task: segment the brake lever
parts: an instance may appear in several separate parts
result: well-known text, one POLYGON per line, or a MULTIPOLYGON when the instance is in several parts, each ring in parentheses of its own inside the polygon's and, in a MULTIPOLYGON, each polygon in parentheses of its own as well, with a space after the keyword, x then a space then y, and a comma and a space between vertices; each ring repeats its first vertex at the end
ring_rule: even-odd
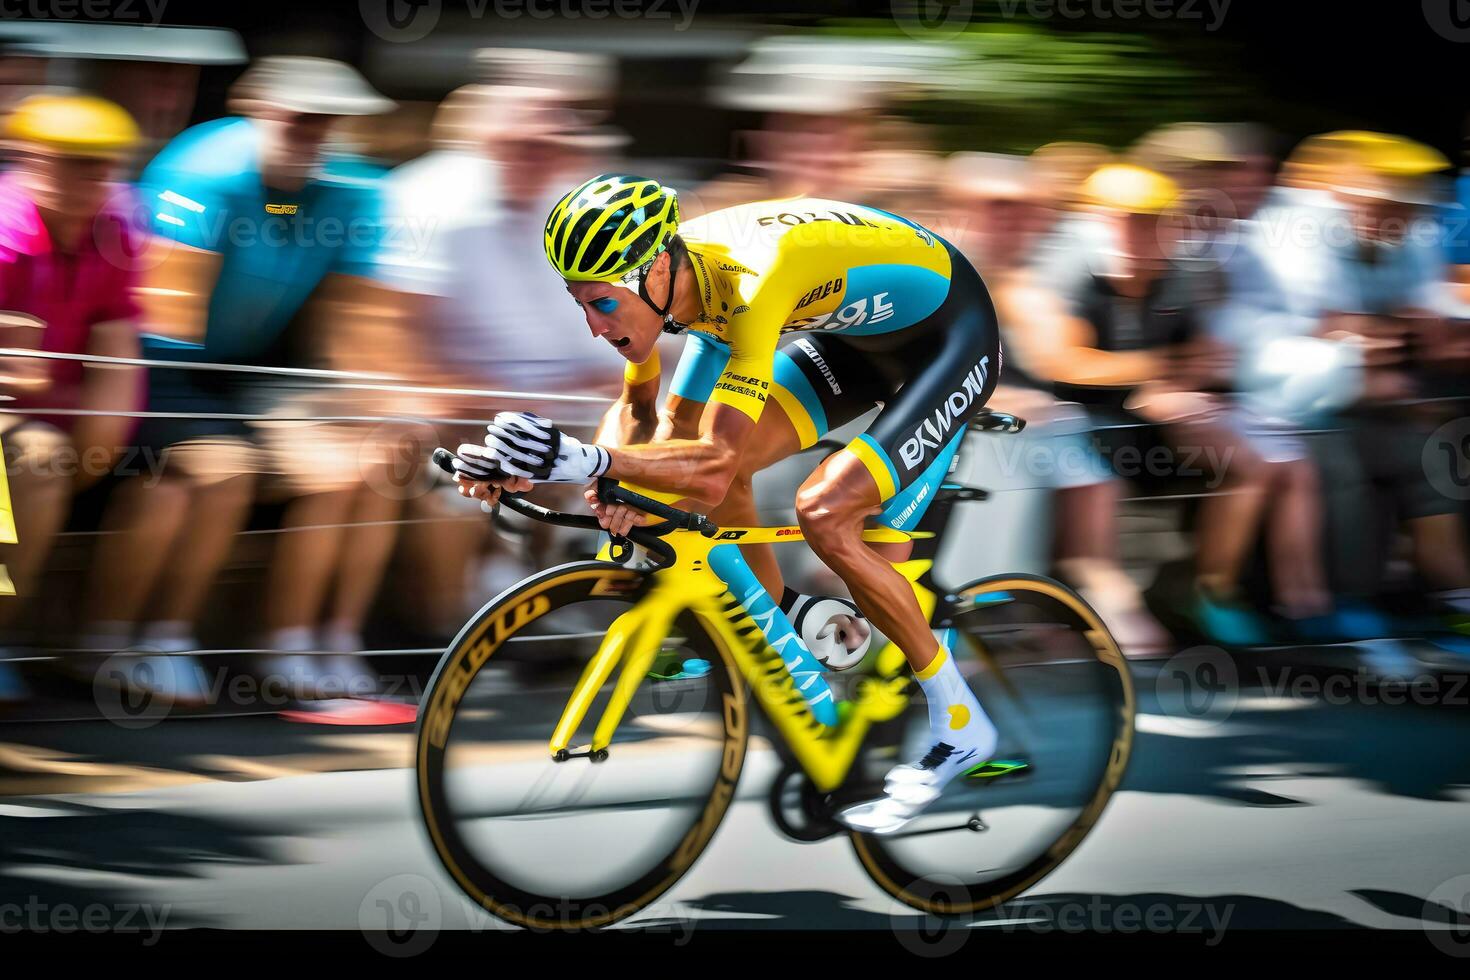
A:
POLYGON ((646 529, 652 531, 656 526, 658 534, 674 528, 695 531, 706 537, 712 537, 719 532, 719 527, 711 522, 704 515, 680 509, 623 487, 614 480, 604 477, 598 479, 598 498, 611 503, 621 503, 665 519, 663 523, 646 529))

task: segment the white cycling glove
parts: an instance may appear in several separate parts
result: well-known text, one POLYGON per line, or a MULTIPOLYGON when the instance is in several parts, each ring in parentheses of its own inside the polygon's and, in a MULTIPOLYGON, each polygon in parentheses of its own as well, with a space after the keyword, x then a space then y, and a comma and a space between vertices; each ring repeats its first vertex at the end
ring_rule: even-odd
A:
POLYGON ((524 477, 539 483, 585 483, 605 473, 611 462, 608 450, 595 444, 584 444, 560 431, 551 421, 534 413, 520 412, 500 412, 488 426, 484 444, 496 468, 509 475, 524 477))
POLYGON ((473 481, 484 481, 505 476, 498 459, 485 445, 469 443, 458 446, 453 465, 456 474, 473 481))

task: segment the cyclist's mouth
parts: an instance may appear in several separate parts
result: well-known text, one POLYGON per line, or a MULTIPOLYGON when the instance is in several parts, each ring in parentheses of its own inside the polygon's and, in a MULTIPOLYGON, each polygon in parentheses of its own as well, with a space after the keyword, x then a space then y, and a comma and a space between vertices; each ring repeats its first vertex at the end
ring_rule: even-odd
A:
POLYGON ((613 339, 609 338, 608 342, 618 349, 625 349, 631 342, 631 338, 626 337, 619 339, 613 339))

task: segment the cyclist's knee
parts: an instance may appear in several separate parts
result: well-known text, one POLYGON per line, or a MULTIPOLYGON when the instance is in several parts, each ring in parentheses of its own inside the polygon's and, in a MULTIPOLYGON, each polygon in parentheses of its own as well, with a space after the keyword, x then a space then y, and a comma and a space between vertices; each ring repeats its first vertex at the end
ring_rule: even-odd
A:
POLYGON ((813 479, 803 485, 796 496, 796 515, 807 539, 819 553, 829 554, 851 548, 861 547, 861 531, 863 519, 871 508, 853 494, 845 492, 839 483, 813 479))

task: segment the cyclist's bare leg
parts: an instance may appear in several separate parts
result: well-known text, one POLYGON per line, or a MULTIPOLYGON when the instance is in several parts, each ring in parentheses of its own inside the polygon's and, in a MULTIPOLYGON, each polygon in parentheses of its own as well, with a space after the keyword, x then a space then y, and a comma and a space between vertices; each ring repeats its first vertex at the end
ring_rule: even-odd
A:
POLYGON ((999 735, 950 654, 936 640, 908 581, 860 538, 865 520, 880 510, 881 491, 861 459, 846 449, 827 459, 802 486, 797 499, 798 516, 812 549, 844 580, 861 610, 905 655, 922 690, 929 721, 928 749, 921 758, 888 771, 882 797, 843 811, 840 819, 852 828, 877 833, 894 833, 937 798, 949 781, 991 757, 999 735))
POLYGON ((798 519, 813 551, 842 578, 851 591, 853 599, 869 620, 902 650, 915 672, 928 668, 939 648, 909 583, 882 555, 861 540, 865 519, 880 512, 880 490, 862 461, 846 449, 826 459, 799 488, 796 504, 798 519))

